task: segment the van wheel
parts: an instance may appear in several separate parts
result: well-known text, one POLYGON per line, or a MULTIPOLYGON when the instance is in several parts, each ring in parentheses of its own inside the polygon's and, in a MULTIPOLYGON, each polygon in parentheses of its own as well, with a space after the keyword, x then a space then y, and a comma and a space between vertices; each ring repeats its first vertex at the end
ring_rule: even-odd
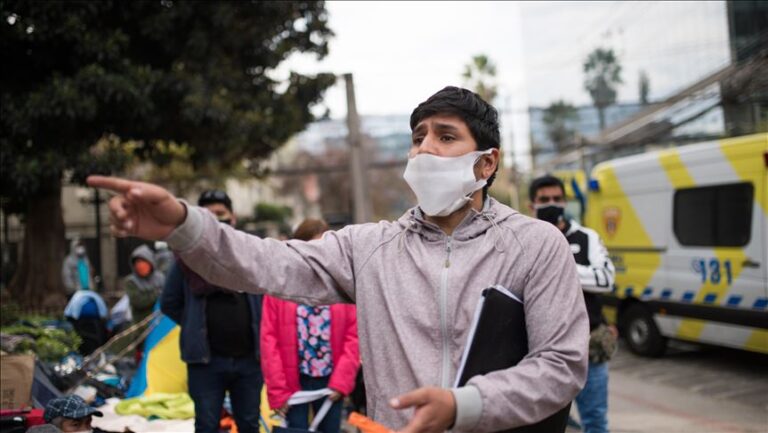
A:
POLYGON ((650 312, 642 304, 633 304, 624 315, 622 330, 622 335, 625 339, 631 351, 641 356, 654 357, 658 357, 664 354, 667 344, 667 339, 662 336, 650 312))

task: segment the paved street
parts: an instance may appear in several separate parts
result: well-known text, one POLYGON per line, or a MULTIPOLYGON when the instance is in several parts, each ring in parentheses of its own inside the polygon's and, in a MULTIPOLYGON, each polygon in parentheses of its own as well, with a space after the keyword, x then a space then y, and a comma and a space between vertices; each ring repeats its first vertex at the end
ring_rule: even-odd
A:
POLYGON ((768 432, 768 356, 720 348, 704 348, 675 342, 664 358, 652 359, 637 357, 623 346, 611 364, 609 408, 609 421, 612 433, 669 432, 692 432, 725 433, 768 432))

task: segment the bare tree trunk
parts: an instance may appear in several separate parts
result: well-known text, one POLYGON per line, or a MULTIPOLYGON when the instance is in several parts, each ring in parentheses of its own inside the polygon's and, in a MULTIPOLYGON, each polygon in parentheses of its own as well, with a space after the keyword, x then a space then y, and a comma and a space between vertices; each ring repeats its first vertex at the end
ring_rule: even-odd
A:
POLYGON ((599 118, 599 126, 601 133, 605 128, 605 107, 601 107, 599 106, 597 107, 599 118))
POLYGON ((13 299, 21 305, 42 307, 50 305, 51 301, 64 301, 61 277, 61 267, 66 250, 65 231, 61 202, 61 178, 56 176, 51 187, 44 192, 28 201, 24 218, 25 230, 21 256, 18 268, 9 286, 13 299))

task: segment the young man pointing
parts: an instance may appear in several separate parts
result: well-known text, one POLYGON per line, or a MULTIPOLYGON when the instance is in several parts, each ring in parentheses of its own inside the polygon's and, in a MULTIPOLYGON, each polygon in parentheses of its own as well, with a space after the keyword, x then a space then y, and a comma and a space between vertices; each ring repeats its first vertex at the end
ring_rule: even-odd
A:
POLYGON ((567 242, 553 225, 524 216, 486 196, 498 166, 500 138, 497 111, 473 92, 448 86, 418 106, 411 115, 412 146, 404 176, 420 203, 396 221, 349 226, 310 242, 263 239, 227 228, 202 209, 183 203, 159 186, 115 178, 91 176, 88 184, 117 192, 109 203, 114 235, 163 240, 195 271, 212 284, 272 295, 307 304, 356 303, 361 357, 364 365, 369 415, 391 428, 410 433, 453 431, 491 432, 534 423, 567 406, 584 384, 587 361, 588 322, 575 265, 567 242), (524 301, 530 353, 515 367, 472 378, 464 387, 452 388, 474 311, 483 289, 499 284, 524 301))

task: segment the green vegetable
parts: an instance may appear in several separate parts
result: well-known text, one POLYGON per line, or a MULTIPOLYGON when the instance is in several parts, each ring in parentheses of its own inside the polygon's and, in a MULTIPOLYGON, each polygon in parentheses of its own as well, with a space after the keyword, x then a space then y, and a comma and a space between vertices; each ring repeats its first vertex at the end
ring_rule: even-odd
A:
POLYGON ((59 329, 41 326, 38 324, 33 323, 31 324, 17 324, 1 328, 0 331, 5 334, 30 336, 34 341, 27 340, 23 341, 14 348, 13 353, 34 353, 40 360, 47 361, 57 361, 69 353, 77 350, 82 343, 82 339, 73 331, 67 331, 59 329))

